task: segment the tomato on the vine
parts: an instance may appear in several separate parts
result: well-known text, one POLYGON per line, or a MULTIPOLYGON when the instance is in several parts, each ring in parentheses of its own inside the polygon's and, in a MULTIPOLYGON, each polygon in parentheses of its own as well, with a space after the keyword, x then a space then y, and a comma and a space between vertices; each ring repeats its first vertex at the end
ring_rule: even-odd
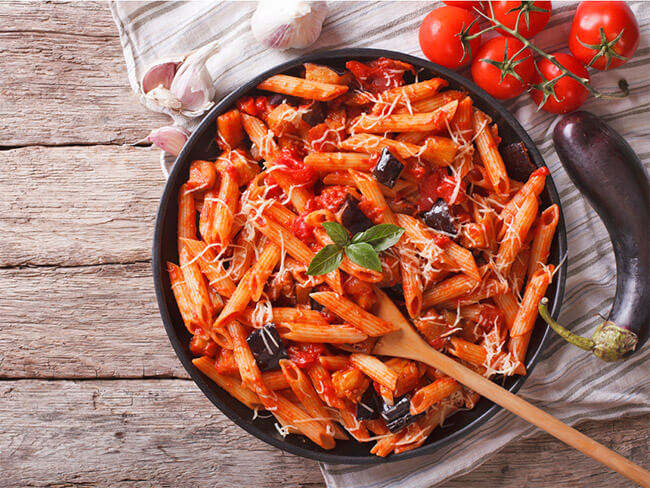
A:
MULTIPOLYGON (((539 33, 547 24, 551 15, 552 8, 551 1, 545 0, 537 0, 533 1, 527 0, 520 1, 504 0, 491 2, 491 6, 493 10, 494 17, 500 22, 510 29, 517 30, 524 37, 528 39, 539 33), (517 26, 517 18, 519 18, 519 22, 517 26)), ((498 30, 504 34, 508 34, 504 31, 498 30)))
POLYGON ((485 2, 481 1, 463 0, 442 0, 445 5, 457 7, 472 11, 475 11, 475 8, 485 12, 485 2))
MULTIPOLYGON (((570 112, 579 108, 588 99, 589 91, 582 84, 568 76, 562 76, 561 70, 547 59, 542 59, 537 64, 538 72, 534 81, 535 85, 531 92, 531 96, 537 105, 547 112, 559 114, 570 112), (558 80, 548 84, 543 90, 539 89, 541 84, 553 80, 558 80)), ((563 53, 555 53, 551 55, 565 68, 580 77, 589 80, 588 70, 573 56, 563 53)))
POLYGON ((494 97, 500 99, 506 99, 514 97, 522 93, 535 76, 535 68, 532 54, 528 48, 524 49, 523 43, 515 38, 499 36, 488 41, 484 44, 476 55, 472 65, 472 75, 474 82, 494 97))
POLYGON ((569 48, 572 54, 584 64, 600 70, 606 70, 620 66, 633 56, 639 44, 640 35, 638 22, 630 8, 625 2, 603 1, 584 1, 579 4, 574 17, 569 38, 569 48))
POLYGON ((444 6, 434 10, 427 15, 420 26, 419 35, 419 41, 422 51, 428 59, 443 66, 453 69, 459 68, 469 63, 472 55, 480 48, 480 36, 469 40, 464 39, 465 36, 478 33, 480 29, 475 17, 467 10, 458 7, 444 6))

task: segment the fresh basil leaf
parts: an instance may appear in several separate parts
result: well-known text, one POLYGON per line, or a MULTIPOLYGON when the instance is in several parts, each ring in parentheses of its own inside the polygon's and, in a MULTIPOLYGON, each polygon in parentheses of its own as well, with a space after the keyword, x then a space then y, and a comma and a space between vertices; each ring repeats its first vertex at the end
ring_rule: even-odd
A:
POLYGON ((363 242, 361 243, 356 243, 348 245, 345 249, 345 253, 351 261, 365 268, 380 272, 382 269, 381 263, 377 254, 377 253, 370 244, 363 242))
POLYGON ((373 247, 375 251, 379 252, 389 248, 398 242, 404 232, 404 229, 398 226, 391 224, 378 224, 363 232, 356 234, 351 241, 353 244, 360 243, 366 243, 373 247))
POLYGON ((343 259, 343 249, 336 245, 330 244, 323 247, 313 258, 310 263, 307 271, 307 275, 313 276, 326 274, 334 270, 339 266, 343 259))
POLYGON ((350 243, 348 231, 340 224, 336 222, 324 222, 322 225, 325 230, 334 243, 342 247, 350 243))

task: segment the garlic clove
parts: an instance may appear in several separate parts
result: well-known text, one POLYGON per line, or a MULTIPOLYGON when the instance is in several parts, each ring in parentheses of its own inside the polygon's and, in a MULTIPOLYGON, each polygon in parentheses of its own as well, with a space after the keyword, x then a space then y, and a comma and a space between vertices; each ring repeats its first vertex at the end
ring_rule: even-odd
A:
POLYGON ((182 109, 182 102, 176 98, 168 88, 162 86, 158 86, 149 91, 145 96, 152 101, 157 105, 161 107, 168 108, 175 111, 178 111, 182 109))
POLYGON ((142 92, 146 94, 156 88, 161 87, 169 89, 180 63, 171 61, 157 64, 149 68, 145 73, 141 81, 141 86, 142 92))
POLYGON ((190 134, 186 129, 178 126, 167 126, 152 130, 148 136, 143 141, 149 142, 165 152, 176 156, 180 153, 190 134))
POLYGON ((277 49, 304 48, 314 43, 320 35, 324 20, 327 15, 327 4, 323 1, 308 2, 303 0, 284 0, 280 2, 272 0, 261 0, 251 19, 251 29, 255 38, 264 46, 277 49))
POLYGON ((207 44, 188 56, 184 61, 176 73, 170 87, 170 93, 181 103, 181 111, 184 115, 191 116, 199 115, 212 106, 215 93, 215 88, 212 78, 207 69, 206 64, 218 49, 216 41, 207 44))

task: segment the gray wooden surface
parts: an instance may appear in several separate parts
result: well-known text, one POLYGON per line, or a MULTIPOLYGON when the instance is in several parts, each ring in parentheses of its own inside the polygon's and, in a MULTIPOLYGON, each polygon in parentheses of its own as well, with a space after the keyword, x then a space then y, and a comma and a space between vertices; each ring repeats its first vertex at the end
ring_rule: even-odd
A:
MULTIPOLYGON (((166 486, 323 487, 317 463, 280 452, 245 433, 217 411, 187 377, 169 345, 155 306, 150 267, 150 246, 156 206, 164 182, 158 166, 158 151, 129 145, 166 120, 141 108, 129 89, 117 34, 105 3, 0 3, 0 56, 3 66, 0 82, 0 266, 0 414, 0 486, 72 486, 129 487, 166 486)), ((448 487, 616 487, 631 486, 618 476, 545 435, 541 434, 512 444, 473 471, 441 486, 448 487)), ((580 430, 647 467, 650 416, 579 424, 580 430)))

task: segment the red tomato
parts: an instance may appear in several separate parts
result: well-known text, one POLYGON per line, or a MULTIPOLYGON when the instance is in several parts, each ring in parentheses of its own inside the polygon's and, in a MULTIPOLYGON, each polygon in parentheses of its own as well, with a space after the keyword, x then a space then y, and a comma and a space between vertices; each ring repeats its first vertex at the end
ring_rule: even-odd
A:
MULTIPOLYGON (((549 20, 552 10, 551 1, 544 0, 526 1, 516 1, 505 0, 501 1, 490 2, 496 19, 510 29, 517 30, 524 37, 528 39, 533 37, 545 27, 549 20), (517 19, 519 16, 519 23, 517 27, 517 19)), ((507 35, 505 31, 500 30, 500 32, 507 35)))
POLYGON ((317 360, 319 356, 327 351, 324 345, 320 343, 299 343, 288 346, 287 351, 290 359, 300 368, 308 368, 317 360))
POLYGON ((472 11, 476 9, 483 11, 485 11, 485 7, 484 2, 480 1, 462 0, 442 0, 445 5, 457 7, 472 11))
POLYGON ((349 192, 346 187, 339 185, 334 185, 332 186, 327 186, 318 197, 316 197, 320 206, 328 209, 333 212, 337 212, 340 208, 345 200, 349 192))
POLYGON ((299 158, 291 148, 283 148, 280 157, 274 162, 281 168, 276 170, 279 173, 285 175, 295 184, 305 187, 313 185, 318 179, 318 173, 310 166, 305 165, 299 158))
POLYGON ((486 42, 477 54, 472 64, 472 76, 475 83, 496 98, 501 99, 507 99, 520 95, 535 76, 535 68, 532 54, 528 48, 514 57, 523 47, 523 43, 515 38, 499 36, 486 42), (491 61, 499 64, 508 73, 502 80, 502 69, 494 65, 491 61), (513 72, 521 79, 516 77, 513 72))
MULTIPOLYGON (((560 114, 570 112, 577 109, 587 100, 589 93, 587 89, 577 81, 567 76, 563 76, 552 86, 556 95, 550 94, 541 108, 547 112, 560 114)), ((573 73, 589 80, 589 74, 585 67, 574 57, 568 54, 562 53, 553 54, 559 63, 573 73)), ((537 64, 537 68, 545 80, 552 80, 558 77, 562 74, 559 68, 546 59, 542 59, 537 64)), ((544 100, 544 93, 540 90, 534 88, 531 92, 531 96, 538 106, 544 100)), ((534 81, 536 85, 543 81, 538 72, 534 81)))
POLYGON ((293 234, 304 243, 308 244, 313 241, 314 237, 314 227, 306 222, 305 217, 311 212, 305 212, 297 217, 294 221, 291 227, 293 234))
POLYGON ((639 44, 639 25, 631 9, 625 2, 609 1, 584 1, 579 4, 574 17, 569 38, 569 47, 572 54, 584 64, 600 70, 606 70, 620 66, 633 56, 639 44))
POLYGON ((468 34, 476 34, 480 31, 478 23, 471 25, 475 18, 470 12, 459 7, 445 6, 434 10, 427 15, 420 26, 419 35, 419 42, 422 51, 428 59, 443 66, 453 69, 459 68, 469 63, 472 56, 480 47, 480 37, 467 41, 462 40, 463 33, 468 34))

